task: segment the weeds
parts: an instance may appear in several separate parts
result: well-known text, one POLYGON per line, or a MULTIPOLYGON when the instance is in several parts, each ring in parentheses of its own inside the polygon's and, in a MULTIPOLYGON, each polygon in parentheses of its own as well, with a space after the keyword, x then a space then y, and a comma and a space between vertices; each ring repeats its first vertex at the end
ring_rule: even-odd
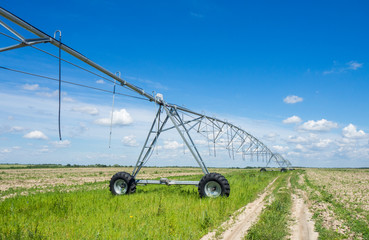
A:
MULTIPOLYGON (((359 208, 354 209, 345 207, 342 203, 338 202, 331 193, 328 192, 323 188, 314 185, 306 176, 305 179, 307 186, 311 188, 320 193, 319 196, 315 195, 318 201, 323 201, 327 203, 332 206, 331 210, 342 220, 343 220, 345 225, 348 226, 351 231, 355 236, 359 236, 365 239, 369 239, 369 232, 368 221, 364 219, 357 218, 357 216, 355 215, 365 211, 359 208)), ((332 230, 325 229, 322 227, 321 220, 319 219, 317 214, 316 216, 318 224, 317 230, 321 232, 322 239, 332 239, 332 237, 342 239, 346 237, 346 236, 338 233, 332 230)))
MULTIPOLYGON (((91 183, 79 186, 68 186, 56 187, 49 192, 31 194, 27 196, 16 196, 0 202, 0 239, 91 239, 95 238, 106 239, 198 239, 212 229, 217 227, 235 211, 257 197, 257 193, 263 190, 273 178, 281 173, 271 172, 266 174, 247 170, 236 170, 231 173, 225 174, 232 187, 230 197, 226 198, 222 197, 214 199, 200 199, 196 187, 192 186, 161 186, 151 185, 138 187, 136 194, 121 196, 112 196, 107 188, 108 182, 96 183, 91 183), (250 174, 255 174, 251 178, 250 174)), ((187 180, 199 180, 201 175, 193 176, 176 177, 176 179, 187 180)))
POLYGON ((270 205, 265 208, 261 214, 258 222, 250 228, 248 233, 245 239, 250 239, 254 240, 258 239, 262 240, 266 239, 271 240, 275 239, 277 240, 285 238, 288 234, 287 222, 288 222, 291 205, 291 189, 286 188, 288 176, 286 174, 275 181, 276 186, 272 194, 274 195, 274 201, 270 205))

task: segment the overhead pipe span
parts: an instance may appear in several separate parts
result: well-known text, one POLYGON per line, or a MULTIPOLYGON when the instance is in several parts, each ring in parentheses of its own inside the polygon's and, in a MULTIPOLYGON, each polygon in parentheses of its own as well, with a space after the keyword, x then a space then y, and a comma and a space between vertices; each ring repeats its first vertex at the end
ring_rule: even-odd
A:
MULTIPOLYGON (((137 87, 101 66, 92 61, 82 54, 40 30, 22 19, 18 17, 1 7, 0 8, 0 15, 12 22, 43 39, 48 38, 50 43, 55 46, 61 49, 71 55, 110 77, 118 81, 123 86, 125 86, 137 93, 145 97, 150 101, 157 103, 155 104, 164 105, 164 100, 161 98, 157 98, 154 96, 145 92, 142 88, 137 87)), ((276 162, 279 164, 281 157, 284 164, 290 165, 290 162, 282 157, 280 154, 275 154, 263 143, 255 137, 244 130, 228 122, 196 112, 186 108, 172 104, 165 103, 169 107, 171 107, 187 113, 206 118, 215 121, 219 123, 226 124, 234 129, 238 130, 249 137, 253 141, 265 151, 272 155, 276 162)), ((22 40, 26 45, 25 39, 22 38, 22 40)))

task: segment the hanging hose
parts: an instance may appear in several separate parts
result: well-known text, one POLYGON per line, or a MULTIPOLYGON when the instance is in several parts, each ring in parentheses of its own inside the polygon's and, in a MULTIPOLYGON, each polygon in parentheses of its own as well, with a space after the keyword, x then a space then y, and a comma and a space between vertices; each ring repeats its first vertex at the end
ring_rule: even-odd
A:
MULTIPOLYGON (((109 148, 111 148, 111 144, 112 128, 113 122, 114 106, 115 93, 116 89, 116 80, 114 80, 113 95, 112 105, 111 118, 110 130, 109 141, 109 148)), ((121 72, 116 72, 116 75, 118 75, 120 79, 120 73, 121 72)))
POLYGON ((54 34, 54 40, 56 37, 56 33, 59 32, 59 65, 59 104, 58 117, 58 121, 59 137, 60 141, 62 140, 61 133, 61 32, 60 30, 56 30, 54 34))

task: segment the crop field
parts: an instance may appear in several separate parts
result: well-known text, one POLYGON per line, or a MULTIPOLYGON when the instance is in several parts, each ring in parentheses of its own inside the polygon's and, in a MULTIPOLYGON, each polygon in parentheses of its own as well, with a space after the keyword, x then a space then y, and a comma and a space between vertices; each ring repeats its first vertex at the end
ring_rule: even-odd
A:
POLYGON ((339 169, 341 170, 307 170, 305 178, 306 182, 305 186, 311 200, 315 214, 314 216, 317 220, 318 229, 321 229, 321 234, 328 239, 369 239, 369 170, 339 169))
MULTIPOLYGON (((0 168, 0 197, 4 198, 12 196, 16 194, 26 194, 30 192, 43 192, 52 190, 56 187, 59 188, 74 189, 81 185, 88 183, 103 182, 109 181, 112 175, 119 171, 132 172, 133 168, 126 168, 122 167, 112 168, 39 168, 28 169, 24 168, 11 169, 3 167, 4 168, 0 168)), ((156 178, 164 176, 182 176, 202 174, 201 170, 197 168, 146 168, 140 172, 140 178, 144 179, 151 178, 156 178)), ((89 188, 98 188, 99 184, 94 185, 90 184, 89 188)), ((225 172, 220 170, 217 172, 225 172)))
MULTIPOLYGON (((136 193, 122 196, 112 196, 108 187, 111 176, 119 171, 131 172, 133 168, 100 168, 0 169, 0 239, 301 239, 301 235, 310 235, 309 239, 369 239, 368 189, 369 181, 369 170, 306 169, 285 172, 273 171, 261 172, 257 169, 210 169, 211 172, 219 172, 227 178, 231 186, 230 197, 200 198, 196 186, 174 186, 156 185, 138 186, 136 193)), ((202 173, 199 168, 143 168, 139 178, 156 179, 163 177, 181 180, 200 180, 202 173)))

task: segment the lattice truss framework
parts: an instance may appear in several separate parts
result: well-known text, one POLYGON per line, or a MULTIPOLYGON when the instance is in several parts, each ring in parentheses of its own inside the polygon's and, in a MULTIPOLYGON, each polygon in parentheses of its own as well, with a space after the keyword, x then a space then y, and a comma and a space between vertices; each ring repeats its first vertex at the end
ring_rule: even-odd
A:
POLYGON ((191 153, 205 174, 209 173, 197 148, 191 136, 195 133, 202 135, 207 140, 209 155, 217 156, 217 146, 223 146, 228 152, 229 157, 233 159, 240 154, 243 160, 254 160, 266 162, 266 167, 273 161, 280 167, 291 167, 291 163, 286 159, 277 153, 273 153, 265 144, 255 137, 244 130, 226 121, 195 112, 183 107, 172 104, 166 103, 161 96, 154 96, 145 92, 144 90, 130 83, 93 62, 78 52, 63 44, 55 38, 48 35, 2 8, 0 8, 0 15, 13 22, 39 37, 40 38, 26 39, 12 28, 4 22, 0 20, 0 24, 19 39, 19 43, 11 46, 0 48, 0 52, 6 51, 29 46, 41 43, 50 43, 112 78, 118 81, 124 87, 134 91, 144 97, 148 100, 156 103, 159 107, 144 145, 137 161, 133 174, 134 178, 149 159, 154 149, 160 134, 169 130, 176 129, 191 153))
POLYGON ((228 122, 220 120, 216 118, 194 112, 179 106, 164 103, 160 105, 144 145, 137 162, 137 169, 134 170, 133 177, 138 173, 142 166, 144 166, 149 159, 154 149, 160 134, 173 129, 177 130, 193 156, 204 172, 207 173, 207 169, 192 137, 196 133, 201 135, 206 139, 210 155, 216 156, 217 152, 218 146, 223 147, 228 151, 229 158, 234 159, 237 155, 241 155, 243 160, 254 160, 266 162, 267 167, 271 162, 275 162, 280 167, 291 167, 290 162, 277 153, 273 153, 265 144, 258 139, 241 128, 234 125, 228 122))

